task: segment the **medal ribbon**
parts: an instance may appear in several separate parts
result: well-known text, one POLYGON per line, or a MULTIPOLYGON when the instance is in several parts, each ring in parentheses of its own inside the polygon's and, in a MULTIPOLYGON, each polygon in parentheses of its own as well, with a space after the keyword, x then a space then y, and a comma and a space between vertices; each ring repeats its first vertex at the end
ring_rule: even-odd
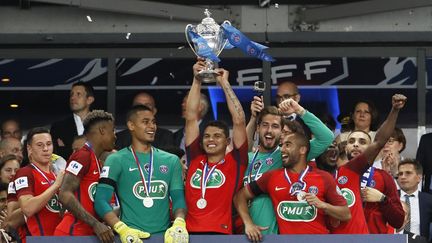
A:
MULTIPOLYGON (((41 175, 42 175, 43 178, 48 182, 50 186, 54 183, 50 181, 46 176, 37 166, 32 163, 31 164, 36 171, 41 175)), ((56 178, 55 174, 54 177, 55 178, 56 178)))
MULTIPOLYGON (((303 179, 304 179, 304 178, 308 172, 309 170, 309 166, 307 166, 305 170, 301 172, 299 179, 300 183, 303 185, 301 190, 305 190, 306 186, 306 184, 303 179)), ((292 186, 293 183, 292 183, 287 171, 286 167, 284 170, 285 174, 285 177, 289 184, 292 186)), ((296 194, 295 190, 294 192, 291 192, 292 189, 290 189, 290 190, 291 195, 295 195, 296 194)))
POLYGON ((218 165, 224 163, 224 159, 222 160, 210 168, 210 170, 208 170, 208 162, 205 163, 204 166, 202 173, 201 184, 201 189, 202 197, 200 198, 204 199, 205 197, 206 189, 206 185, 211 175, 214 171, 218 165))
POLYGON ((99 161, 95 153, 94 152, 94 151, 90 142, 87 141, 85 144, 86 147, 90 150, 93 157, 94 157, 98 168, 99 174, 101 173, 101 166, 99 161))
POLYGON ((148 176, 147 183, 146 183, 143 171, 140 165, 139 159, 138 158, 134 150, 131 145, 131 151, 133 155, 139 170, 142 181, 143 184, 145 189, 146 195, 148 197, 150 197, 149 194, 150 187, 151 183, 151 179, 153 171, 153 149, 151 146, 150 154, 149 171, 148 176))
MULTIPOLYGON (((248 172, 248 183, 250 183, 252 181, 256 181, 260 170, 261 169, 263 164, 262 163, 258 169, 257 169, 254 178, 253 176, 253 180, 251 180, 253 167, 254 167, 255 161, 259 152, 258 150, 257 150, 254 155, 250 164, 249 163, 248 172)), ((280 149, 279 145, 278 147, 277 145, 276 149, 267 156, 266 160, 271 157, 274 153, 280 149)))

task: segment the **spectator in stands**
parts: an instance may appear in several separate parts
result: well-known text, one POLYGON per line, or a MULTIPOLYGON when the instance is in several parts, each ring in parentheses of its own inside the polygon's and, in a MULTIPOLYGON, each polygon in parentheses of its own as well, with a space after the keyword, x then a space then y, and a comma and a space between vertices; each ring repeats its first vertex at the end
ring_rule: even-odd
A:
POLYGON ((342 142, 347 140, 349 134, 354 131, 360 130, 368 133, 373 142, 375 136, 376 132, 375 132, 378 126, 378 112, 373 102, 366 100, 361 100, 356 103, 353 110, 351 114, 351 118, 348 125, 351 131, 343 132, 336 138, 338 143, 342 142))
POLYGON ((88 139, 84 136, 86 135, 77 135, 79 136, 75 136, 72 143, 72 153, 73 153, 77 151, 82 148, 87 140, 88 139))
POLYGON ((74 137, 78 135, 82 135, 84 131, 83 123, 82 122, 86 116, 90 111, 91 106, 95 100, 93 87, 87 82, 80 82, 82 81, 73 84, 70 93, 69 103, 72 113, 73 114, 60 121, 54 122, 51 126, 51 133, 54 145, 54 153, 57 154, 66 159, 68 159, 72 152, 72 142, 74 137))
POLYGON ((425 237, 418 235, 415 234, 404 229, 406 225, 410 223, 410 206, 408 206, 406 202, 402 201, 401 203, 405 214, 404 221, 404 222, 401 228, 397 229, 396 228, 396 233, 403 234, 407 234, 408 236, 408 243, 426 243, 428 242, 425 237))
POLYGON ((392 98, 392 108, 386 120, 382 125, 377 133, 376 139, 373 142, 367 132, 360 130, 352 132, 348 137, 346 151, 349 161, 344 161, 338 160, 337 165, 337 169, 333 173, 337 183, 348 203, 353 219, 345 223, 340 223, 334 220, 330 220, 331 232, 339 234, 367 234, 369 231, 367 226, 361 201, 360 190, 360 179, 367 170, 373 163, 376 156, 385 145, 391 134, 394 129, 400 109, 405 106, 406 97, 396 93, 392 98))
POLYGON ((245 224, 245 233, 252 242, 260 242, 262 239, 261 231, 266 229, 266 227, 256 225, 249 216, 248 201, 255 197, 265 193, 269 195, 273 203, 273 207, 276 215, 280 233, 283 234, 327 234, 326 217, 332 217, 341 221, 348 221, 351 217, 346 201, 337 189, 336 183, 331 175, 308 165, 306 158, 309 148, 309 141, 303 133, 297 132, 283 137, 281 151, 283 167, 263 174, 261 178, 252 182, 240 190, 235 196, 234 203, 245 224))
POLYGON ((53 143, 48 129, 42 128, 32 128, 28 134, 28 143, 27 147, 30 160, 30 164, 18 170, 14 180, 15 188, 20 207, 22 212, 25 216, 29 235, 34 236, 49 236, 53 235, 55 227, 57 226, 61 219, 60 213, 61 209, 61 205, 59 202, 57 193, 63 179, 64 171, 56 176, 51 169, 51 155, 53 151, 53 143))
POLYGON ((233 126, 232 138, 234 150, 226 154, 226 149, 230 142, 228 127, 223 121, 212 121, 205 124, 204 132, 201 139, 199 128, 201 80, 197 77, 198 72, 204 69, 205 65, 204 60, 200 58, 193 67, 194 80, 187 98, 185 116, 186 121, 185 130, 185 142, 187 159, 189 166, 185 188, 185 194, 188 211, 186 219, 188 232, 201 233, 232 234, 232 205, 233 195, 241 185, 241 177, 244 173, 247 165, 247 138, 245 126, 245 115, 242 107, 231 87, 228 80, 228 71, 221 69, 217 69, 217 82, 222 88, 226 97, 228 109, 231 115, 233 126))
POLYGON ((432 133, 427 133, 429 134, 425 134, 421 137, 416 156, 417 161, 422 165, 423 169, 423 182, 422 191, 425 192, 432 193, 432 179, 431 181, 432 175, 432 133))
POLYGON ((2 140, 6 138, 13 137, 21 141, 22 137, 22 134, 19 123, 17 120, 13 119, 8 119, 4 121, 3 121, 0 127, 0 140, 2 140))
MULTIPOLYGON (((160 127, 158 127, 156 131, 154 143, 152 145, 160 149, 164 150, 169 147, 174 145, 173 134, 170 130, 160 127)), ((153 112, 156 117, 157 109, 155 101, 153 97, 149 94, 145 92, 140 92, 133 98, 132 106, 143 105, 149 107, 153 112)), ((116 143, 116 148, 119 150, 126 147, 131 145, 131 135, 128 129, 124 129, 126 130, 121 131, 116 134, 117 138, 116 143)))
POLYGON ((181 165, 177 156, 154 147, 152 145, 157 127, 154 112, 144 105, 138 105, 131 108, 127 114, 127 125, 132 137, 131 145, 109 156, 103 166, 96 192, 94 205, 97 214, 120 235, 122 243, 141 242, 140 238, 147 238, 151 235, 147 232, 158 234, 165 232, 165 238, 176 238, 178 242, 187 242, 188 238, 184 218, 186 214, 184 195, 184 186, 181 174, 181 165), (120 202, 120 217, 116 214, 110 204, 114 190, 120 202), (169 206, 171 198, 175 221, 170 229, 170 213, 169 206))
MULTIPOLYGON (((200 96, 199 100, 200 100, 198 109, 199 111, 197 115, 198 117, 197 116, 198 121, 200 134, 202 135, 202 134, 204 130, 204 126, 207 122, 206 118, 209 108, 209 103, 208 99, 206 95, 200 92, 200 96)), ((174 142, 176 146, 177 146, 184 151, 186 151, 185 148, 185 129, 186 128, 182 127, 174 133, 174 142)), ((186 111, 186 103, 188 98, 188 94, 186 94, 181 105, 182 111, 182 118, 185 119, 186 111)))
POLYGON ((114 119, 112 115, 102 110, 94 110, 86 116, 83 122, 84 128, 84 133, 88 140, 85 145, 70 157, 63 182, 60 191, 59 198, 63 206, 67 211, 62 220, 55 229, 55 236, 66 236, 70 235, 77 236, 96 235, 101 242, 108 243, 113 242, 114 235, 111 229, 99 221, 94 210, 94 195, 103 164, 98 159, 104 151, 111 151, 115 146, 114 119))
POLYGON ((380 153, 377 157, 373 165, 376 168, 382 169, 384 170, 394 177, 397 177, 398 169, 398 165, 401 159, 402 159, 400 153, 405 149, 406 143, 406 139, 404 134, 401 129, 396 127, 393 132, 391 136, 384 147, 380 153))
POLYGON ((19 159, 18 157, 12 154, 10 154, 0 159, 0 183, 4 183, 8 184, 14 177, 18 169, 20 168, 19 159))
MULTIPOLYGON (((278 86, 276 97, 276 104, 279 108, 279 104, 283 101, 290 98, 300 104, 301 98, 297 85, 295 83, 288 81, 287 81, 280 83, 278 86)), ((300 117, 298 116, 294 113, 290 114, 291 113, 286 113, 282 115, 287 119, 292 121, 294 120, 300 123, 302 127, 304 130, 305 135, 310 139, 311 139, 311 133, 310 129, 306 126, 300 117)))
POLYGON ((19 139, 18 139, 14 137, 7 137, 9 138, 5 138, 0 141, 0 159, 3 157, 11 154, 16 156, 20 164, 23 159, 23 154, 22 145, 19 139))
POLYGON ((405 226, 404 230, 424 237, 430 241, 431 233, 430 228, 432 221, 432 194, 421 192, 417 189, 422 177, 422 166, 416 161, 412 159, 403 159, 398 166, 398 177, 397 181, 401 189, 400 194, 400 200, 406 202, 410 209, 410 223, 405 226))

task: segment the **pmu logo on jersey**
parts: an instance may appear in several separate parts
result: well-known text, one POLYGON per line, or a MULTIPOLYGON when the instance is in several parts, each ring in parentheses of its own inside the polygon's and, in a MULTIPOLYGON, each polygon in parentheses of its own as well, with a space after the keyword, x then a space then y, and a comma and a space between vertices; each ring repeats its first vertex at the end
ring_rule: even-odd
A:
MULTIPOLYGON (((151 181, 151 184, 149 192, 150 193, 150 197, 154 199, 163 199, 165 198, 167 194, 168 186, 166 182, 161 180, 153 180, 155 181, 151 181)), ((142 183, 142 181, 138 181, 132 188, 134 196, 143 201, 146 196, 145 188, 142 183)))
POLYGON ((309 222, 314 220, 317 216, 317 210, 315 206, 310 206, 307 202, 291 201, 282 201, 277 205, 277 210, 278 216, 282 219, 286 221, 295 222, 309 222))
MULTIPOLYGON (((208 180, 206 186, 208 188, 220 188, 225 182, 226 178, 224 174, 218 169, 215 169, 208 180)), ((197 189, 201 188, 202 173, 202 169, 197 169, 197 170, 192 176, 190 181, 190 185, 194 188, 198 188, 197 189)))
POLYGON ((348 205, 348 207, 349 207, 353 206, 355 203, 356 199, 354 194, 353 191, 347 188, 343 188, 341 189, 342 195, 346 200, 348 205))
POLYGON ((51 212, 55 213, 59 213, 62 208, 62 206, 60 202, 59 201, 58 196, 57 194, 53 194, 55 195, 50 199, 46 205, 46 209, 50 211, 51 212))
POLYGON ((93 203, 94 201, 94 199, 96 191, 96 187, 98 184, 98 182, 93 182, 88 188, 88 192, 89 198, 90 198, 93 203))

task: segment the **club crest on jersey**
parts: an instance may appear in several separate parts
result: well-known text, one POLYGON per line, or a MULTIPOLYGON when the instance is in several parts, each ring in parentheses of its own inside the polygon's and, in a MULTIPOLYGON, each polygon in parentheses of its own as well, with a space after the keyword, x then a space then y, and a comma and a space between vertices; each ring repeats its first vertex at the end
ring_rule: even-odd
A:
POLYGON ((356 199, 354 194, 353 191, 347 188, 343 188, 341 189, 342 195, 345 199, 347 202, 348 207, 352 207, 355 203, 356 199))
POLYGON ((55 213, 59 213, 61 211, 62 207, 61 203, 59 201, 58 196, 59 195, 55 194, 54 195, 48 202, 45 207, 47 207, 45 208, 51 212, 55 213))
POLYGON ((318 187, 314 186, 310 186, 312 187, 309 187, 308 192, 313 194, 316 195, 318 194, 318 187))
POLYGON ((348 182, 348 178, 346 176, 342 176, 338 178, 338 183, 342 185, 347 183, 348 182))
POLYGON ((262 163, 262 161, 260 160, 258 160, 254 163, 253 168, 255 171, 259 169, 262 163))
POLYGON ((265 160, 267 165, 272 165, 273 163, 273 159, 272 158, 268 158, 265 160))
MULTIPOLYGON (((166 182, 161 180, 152 180, 149 192, 152 199, 163 199, 165 198, 167 194, 168 186, 166 182)), ((132 188, 134 196, 143 201, 147 196, 146 195, 145 188, 142 183, 142 181, 138 181, 132 188)))
POLYGON ((146 163, 144 166, 144 170, 148 173, 149 173, 149 165, 150 167, 149 163, 146 163))
POLYGON ((293 201, 282 201, 278 204, 277 209, 277 213, 280 218, 286 221, 293 222, 309 222, 314 220, 317 216, 317 210, 315 206, 310 206, 307 202, 293 201))
POLYGON ((93 203, 94 201, 95 194, 96 192, 96 188, 98 184, 98 182, 93 182, 93 183, 89 185, 88 189, 88 193, 89 197, 90 198, 93 203))
POLYGON ((164 174, 168 173, 168 167, 165 165, 161 165, 159 168, 160 172, 164 174))
MULTIPOLYGON (((226 178, 224 174, 219 169, 215 169, 210 177, 207 182, 206 187, 209 188, 220 188, 225 182, 226 178)), ((198 168, 192 176, 190 181, 190 185, 194 188, 198 188, 197 189, 201 188, 202 170, 198 168)))

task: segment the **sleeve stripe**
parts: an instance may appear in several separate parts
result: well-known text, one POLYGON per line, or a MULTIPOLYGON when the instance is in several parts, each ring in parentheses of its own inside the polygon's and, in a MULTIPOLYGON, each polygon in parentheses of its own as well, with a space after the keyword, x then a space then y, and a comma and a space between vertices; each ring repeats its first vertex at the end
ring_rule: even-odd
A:
POLYGON ((116 186, 116 182, 113 180, 109 178, 100 178, 99 181, 100 184, 106 184, 112 186, 115 190, 116 186))

